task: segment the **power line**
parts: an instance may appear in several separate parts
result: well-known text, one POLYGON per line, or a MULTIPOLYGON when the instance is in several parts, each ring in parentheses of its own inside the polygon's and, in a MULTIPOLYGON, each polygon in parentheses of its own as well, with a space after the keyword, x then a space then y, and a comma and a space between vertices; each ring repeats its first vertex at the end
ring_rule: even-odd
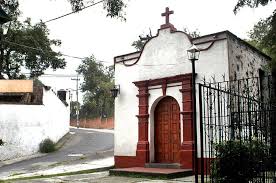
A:
MULTIPOLYGON (((82 74, 41 74, 43 75, 38 76, 41 77, 77 77, 77 76, 78 75, 78 77, 84 77, 82 74)), ((31 73, 23 73, 25 72, 21 73, 22 74, 31 75, 31 73)))
MULTIPOLYGON (((51 52, 56 53, 53 51, 43 51, 42 49, 29 46, 13 42, 5 40, 2 41, 10 44, 13 44, 19 46, 29 49, 35 50, 44 53, 42 54, 47 54, 45 53, 47 52, 51 52)), ((77 59, 82 60, 83 60, 88 57, 84 57, 74 56, 70 55, 59 52, 59 54, 61 54, 63 56, 77 59)), ((96 60, 98 62, 102 62, 109 63, 111 62, 100 60, 96 60)))
MULTIPOLYGON (((164 66, 173 65, 171 66, 176 65, 185 64, 184 62, 182 63, 174 63, 168 64, 170 63, 166 64, 141 64, 143 65, 137 64, 137 66, 151 67, 154 66, 164 66)), ((19 46, 24 47, 29 49, 33 49, 34 50, 39 51, 45 54, 45 51, 41 50, 43 49, 36 48, 29 46, 21 44, 8 41, 4 40, 4 42, 5 42, 19 46)), ((67 57, 83 60, 88 57, 83 57, 73 56, 59 52, 62 55, 66 57, 67 57)), ((110 63, 111 62, 100 60, 95 60, 98 62, 110 63)), ((54 52, 53 50, 52 52, 54 52)))
MULTIPOLYGON (((40 52, 44 54, 46 53, 45 51, 39 48, 37 48, 29 46, 22 44, 17 43, 5 40, 2 41, 4 42, 15 45, 29 49, 35 50, 40 52)), ((82 60, 86 58, 83 57, 73 56, 66 54, 64 54, 60 52, 59 53, 64 56, 73 58, 77 59, 81 59, 82 60)), ((48 51, 46 52, 51 52, 56 53, 53 51, 48 51)))
POLYGON ((47 23, 53 21, 54 21, 67 16, 81 11, 88 8, 96 5, 103 2, 104 1, 106 0, 102 0, 100 1, 99 1, 90 5, 86 6, 85 6, 82 8, 76 11, 73 11, 71 12, 60 16, 46 21, 43 23, 47 23))

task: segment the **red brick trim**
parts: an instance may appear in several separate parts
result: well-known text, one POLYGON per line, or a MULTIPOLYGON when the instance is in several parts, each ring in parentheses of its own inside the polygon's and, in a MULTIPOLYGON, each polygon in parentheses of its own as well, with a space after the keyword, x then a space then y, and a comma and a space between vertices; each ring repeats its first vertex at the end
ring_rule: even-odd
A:
MULTIPOLYGON (((121 168, 138 167, 144 167, 144 164, 139 161, 136 156, 114 156, 115 166, 115 168, 121 168)), ((210 174, 212 161, 216 159, 214 158, 203 158, 203 171, 205 175, 209 175, 210 174)), ((198 158, 198 174, 202 173, 201 172, 201 162, 202 158, 198 158)), ((189 163, 188 161, 187 163, 189 163)), ((182 168, 184 168, 183 166, 182 168)))
POLYGON ((148 83, 149 82, 146 81, 142 82, 136 83, 137 88, 138 86, 139 94, 136 96, 139 98, 139 102, 138 106, 139 110, 138 115, 135 116, 138 118, 138 140, 136 154, 136 163, 143 165, 149 162, 149 151, 148 132, 148 121, 149 117, 148 108, 148 99, 149 95, 148 90, 148 83))
MULTIPOLYGON (((184 84, 189 84, 191 82, 192 78, 192 74, 191 73, 185 74, 168 77, 155 79, 149 80, 147 80, 132 82, 139 88, 143 86, 153 86, 162 85, 164 83, 169 84, 173 83, 182 82, 182 87, 184 82, 184 84)), ((193 87, 188 88, 191 90, 192 88, 193 87)), ((186 89, 185 87, 184 89, 186 89)))
POLYGON ((145 165, 143 165, 139 163, 138 162, 137 157, 135 156, 114 156, 115 166, 115 168, 123 168, 144 166, 145 165))
POLYGON ((182 116, 183 130, 183 141, 181 145, 180 155, 181 157, 181 167, 187 169, 193 169, 194 144, 193 129, 193 115, 192 102, 193 104, 192 95, 192 76, 187 79, 182 81, 182 89, 179 90, 182 94, 182 105, 183 111, 181 112, 182 116))
POLYGON ((164 97, 166 95, 167 87, 167 81, 165 80, 163 80, 162 87, 162 93, 164 97))
MULTIPOLYGON (((151 80, 147 80, 132 82, 138 87, 139 93, 137 96, 139 99, 139 112, 137 116, 138 120, 138 141, 137 146, 136 157, 131 157, 136 159, 135 163, 129 163, 131 164, 140 165, 144 166, 145 163, 149 162, 149 153, 148 130, 148 121, 149 117, 148 108, 149 86, 154 86, 161 85, 163 96, 166 95, 166 91, 168 86, 168 84, 181 82, 182 89, 179 90, 182 94, 182 103, 184 111, 180 113, 183 114, 183 143, 181 144, 180 157, 181 168, 186 168, 193 169, 193 157, 194 145, 193 136, 192 113, 193 115, 192 108, 192 74, 190 73, 188 74, 178 75, 170 77, 160 78, 151 80)), ((131 167, 132 165, 127 166, 131 167)))

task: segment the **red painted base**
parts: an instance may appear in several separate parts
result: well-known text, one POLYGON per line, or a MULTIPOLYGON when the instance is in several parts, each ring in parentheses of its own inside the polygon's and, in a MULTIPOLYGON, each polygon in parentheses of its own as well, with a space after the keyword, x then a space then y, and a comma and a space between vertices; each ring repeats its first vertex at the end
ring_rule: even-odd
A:
MULTIPOLYGON (((114 156, 115 162, 115 168, 123 168, 140 167, 144 167, 145 163, 139 159, 135 156, 114 156)), ((203 169, 204 174, 206 175, 210 174, 210 169, 212 162, 215 159, 213 158, 204 158, 203 161, 204 162, 203 169)), ((185 167, 192 167, 192 159, 191 159, 186 163, 187 162, 182 162, 181 164, 181 168, 184 169, 189 169, 189 168, 183 168, 185 167)), ((202 173, 201 172, 201 158, 199 158, 198 161, 198 169, 199 167, 198 174, 202 173)), ((185 151, 184 150, 183 155, 190 155, 191 152, 185 151)), ((190 168, 191 169, 193 168, 190 168)))
POLYGON ((115 166, 115 168, 122 168, 137 167, 138 165, 138 161, 136 157, 137 156, 114 156, 115 166))
POLYGON ((203 161, 203 171, 205 175, 210 175, 211 168, 212 162, 216 159, 214 158, 205 158, 201 159, 203 158, 198 158, 198 174, 201 174, 201 164, 202 162, 200 161, 203 161))
POLYGON ((181 144, 180 156, 180 160, 181 168, 186 169, 193 169, 193 156, 194 150, 193 145, 193 141, 186 141, 181 144))

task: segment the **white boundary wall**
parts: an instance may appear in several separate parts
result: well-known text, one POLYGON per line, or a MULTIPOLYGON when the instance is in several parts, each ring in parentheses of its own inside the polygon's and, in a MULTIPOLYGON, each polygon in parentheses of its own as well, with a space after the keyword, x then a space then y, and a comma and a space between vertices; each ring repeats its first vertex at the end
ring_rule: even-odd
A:
POLYGON ((66 107, 61 101, 51 90, 47 91, 48 90, 43 89, 43 105, 24 105, 4 104, 0 104, 0 138, 7 144, 18 146, 22 151, 22 148, 24 152, 20 152, 20 154, 25 155, 32 154, 38 151, 39 144, 43 139, 49 138, 55 142, 56 142, 68 132, 69 132, 70 110, 69 106, 66 107))

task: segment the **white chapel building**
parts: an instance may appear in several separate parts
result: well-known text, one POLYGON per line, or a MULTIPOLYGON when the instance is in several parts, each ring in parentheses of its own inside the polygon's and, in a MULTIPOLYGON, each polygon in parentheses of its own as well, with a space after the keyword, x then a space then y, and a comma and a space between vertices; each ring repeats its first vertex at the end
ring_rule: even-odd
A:
POLYGON ((120 86, 120 92, 115 101, 115 142, 114 155, 116 168, 137 167, 143 167, 148 163, 154 163, 179 164, 180 168, 193 169, 193 154, 194 150, 193 123, 192 92, 192 65, 187 56, 187 50, 194 45, 200 50, 200 55, 199 60, 195 62, 196 74, 196 83, 201 83, 204 77, 207 79, 214 78, 218 81, 228 80, 235 80, 250 77, 258 77, 260 70, 270 61, 269 57, 228 31, 224 31, 194 38, 181 31, 178 31, 169 21, 169 15, 174 12, 167 10, 162 15, 166 16, 166 23, 162 25, 158 31, 157 35, 148 40, 141 51, 118 56, 114 57, 115 73, 115 84, 120 86))

